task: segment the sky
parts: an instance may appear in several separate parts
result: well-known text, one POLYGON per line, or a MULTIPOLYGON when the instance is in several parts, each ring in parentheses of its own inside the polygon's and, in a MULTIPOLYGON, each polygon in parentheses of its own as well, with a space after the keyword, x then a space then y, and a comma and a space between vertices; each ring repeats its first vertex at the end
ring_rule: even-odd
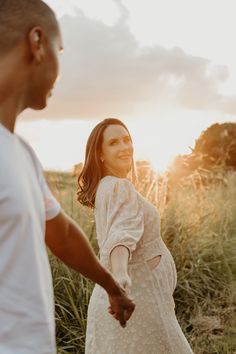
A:
POLYGON ((97 122, 107 117, 118 117, 127 124, 133 137, 136 154, 136 159, 149 159, 156 171, 164 171, 175 155, 189 153, 200 133, 214 122, 235 121, 236 109, 236 53, 234 37, 236 30, 236 22, 234 18, 234 0, 147 0, 143 1, 131 0, 46 0, 56 13, 60 23, 65 51, 60 58, 61 72, 52 96, 46 109, 38 112, 28 111, 23 114, 17 125, 17 132, 30 142, 36 151, 45 169, 71 170, 75 164, 83 160, 86 141, 91 130, 97 122))

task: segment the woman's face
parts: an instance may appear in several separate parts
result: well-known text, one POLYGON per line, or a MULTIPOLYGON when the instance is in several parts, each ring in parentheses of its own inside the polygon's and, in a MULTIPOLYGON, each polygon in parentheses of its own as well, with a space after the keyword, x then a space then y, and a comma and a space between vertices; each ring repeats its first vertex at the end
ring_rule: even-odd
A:
POLYGON ((104 167, 107 174, 123 178, 127 177, 128 172, 132 169, 133 153, 133 145, 130 137, 128 132, 123 126, 119 125, 110 125, 104 130, 101 156, 100 157, 104 167))

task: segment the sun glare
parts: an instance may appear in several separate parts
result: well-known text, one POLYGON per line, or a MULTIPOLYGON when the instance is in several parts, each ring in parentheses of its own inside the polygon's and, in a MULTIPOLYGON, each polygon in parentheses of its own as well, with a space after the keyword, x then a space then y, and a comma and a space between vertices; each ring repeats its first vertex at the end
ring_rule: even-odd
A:
MULTIPOLYGON (((190 153, 194 145, 195 141, 203 130, 217 121, 225 121, 225 117, 222 117, 218 114, 212 114, 209 118, 209 112, 173 111, 168 113, 164 112, 160 115, 154 118, 136 118, 122 119, 127 125, 133 138, 136 160, 148 160, 157 172, 163 173, 176 155, 190 153)), ((47 120, 40 120, 32 122, 20 121, 18 122, 16 131, 28 141, 35 150, 45 169, 55 170, 72 171, 75 164, 83 162, 84 158, 86 142, 93 127, 97 124, 97 120, 63 120, 59 121, 47 120)))
POLYGON ((134 138, 134 141, 137 159, 149 160, 156 171, 160 172, 164 172, 171 163, 176 155, 181 154, 186 154, 190 153, 195 144, 195 141, 204 129, 217 121, 225 121, 225 118, 216 113, 209 116, 209 112, 177 111, 173 111, 171 112, 163 112, 159 117, 147 119, 135 119, 127 121, 127 123, 134 138))

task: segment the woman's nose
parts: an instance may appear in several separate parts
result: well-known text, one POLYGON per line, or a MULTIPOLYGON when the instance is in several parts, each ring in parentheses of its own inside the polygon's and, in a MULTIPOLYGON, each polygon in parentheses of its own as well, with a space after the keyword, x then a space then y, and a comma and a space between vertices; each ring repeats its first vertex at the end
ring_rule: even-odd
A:
POLYGON ((127 142, 122 141, 120 147, 121 145, 121 149, 124 150, 125 150, 129 151, 130 149, 130 144, 126 143, 127 142))

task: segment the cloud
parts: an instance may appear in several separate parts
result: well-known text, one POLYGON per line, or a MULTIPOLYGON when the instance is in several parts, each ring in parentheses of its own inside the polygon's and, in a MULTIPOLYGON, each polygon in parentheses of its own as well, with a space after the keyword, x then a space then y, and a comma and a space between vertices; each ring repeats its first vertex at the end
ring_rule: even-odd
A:
POLYGON ((120 0, 115 0, 120 10, 120 18, 114 25, 109 26, 99 21, 86 17, 83 12, 77 9, 74 16, 66 15, 60 19, 65 50, 61 60, 61 78, 57 83, 54 95, 44 115, 56 118, 74 117, 81 118, 103 118, 109 116, 117 116, 131 115, 138 109, 148 105, 157 107, 168 106, 177 106, 192 109, 216 110, 236 114, 236 97, 224 97, 219 92, 220 84, 226 81, 229 76, 227 66, 212 66, 211 62, 204 58, 189 55, 180 48, 167 49, 161 46, 141 47, 128 27, 128 13, 120 0))

